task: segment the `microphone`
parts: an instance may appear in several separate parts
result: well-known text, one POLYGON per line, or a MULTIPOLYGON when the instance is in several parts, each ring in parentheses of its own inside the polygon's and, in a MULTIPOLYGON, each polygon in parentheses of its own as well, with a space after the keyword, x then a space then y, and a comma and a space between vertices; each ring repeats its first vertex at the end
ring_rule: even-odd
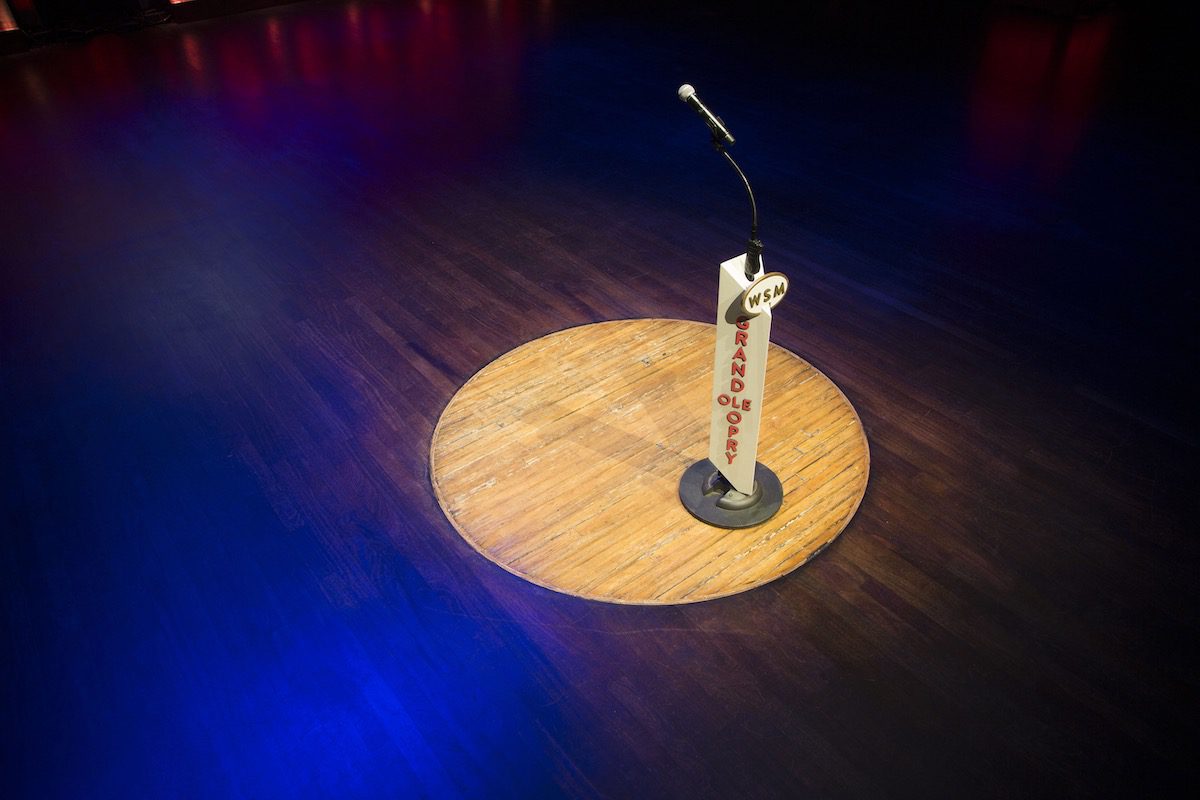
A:
POLYGON ((699 99, 694 88, 689 84, 684 84, 679 88, 678 93, 679 98, 695 110, 710 128, 716 142, 730 145, 734 145, 734 138, 720 118, 713 114, 699 99))

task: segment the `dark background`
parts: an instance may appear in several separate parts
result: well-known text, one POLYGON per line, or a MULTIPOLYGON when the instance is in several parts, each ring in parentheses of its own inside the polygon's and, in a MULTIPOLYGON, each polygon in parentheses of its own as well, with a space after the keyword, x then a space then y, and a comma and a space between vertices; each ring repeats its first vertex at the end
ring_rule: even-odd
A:
POLYGON ((1195 784, 1196 705, 1196 171, 1191 19, 1120 4, 1068 12, 990 3, 805 2, 780 11, 749 3, 398 2, 313 2, 56 44, 0 59, 0 382, 5 513, 0 565, 0 794, 27 797, 501 797, 1086 796, 1182 793, 1195 784), (565 597, 525 583, 474 554, 440 513, 428 481, 428 442, 442 408, 476 369, 522 342, 567 326, 629 317, 711 318, 716 263, 743 251, 749 215, 737 180, 708 146, 706 128, 674 95, 686 81, 725 119, 760 198, 767 265, 792 279, 773 337, 832 377, 859 411, 871 443, 872 479, 859 513, 831 548, 794 574, 744 595, 682 608, 617 607, 565 597))

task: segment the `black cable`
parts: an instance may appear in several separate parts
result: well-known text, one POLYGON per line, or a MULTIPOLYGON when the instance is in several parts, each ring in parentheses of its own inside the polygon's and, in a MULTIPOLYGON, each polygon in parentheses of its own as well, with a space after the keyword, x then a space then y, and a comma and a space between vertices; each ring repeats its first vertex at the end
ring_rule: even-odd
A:
POLYGON ((740 177, 746 189, 750 202, 752 217, 752 224, 751 233, 747 249, 747 256, 745 272, 748 279, 752 279, 762 269, 761 260, 763 245, 758 236, 758 213, 756 201, 750 184, 745 174, 714 134, 713 145, 726 159, 740 177))

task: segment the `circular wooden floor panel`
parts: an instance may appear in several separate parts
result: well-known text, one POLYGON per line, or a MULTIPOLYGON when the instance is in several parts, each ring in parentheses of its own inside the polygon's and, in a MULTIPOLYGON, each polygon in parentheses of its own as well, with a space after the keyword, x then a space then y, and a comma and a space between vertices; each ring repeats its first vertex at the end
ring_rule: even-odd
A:
POLYGON ((769 353, 759 458, 781 478, 785 495, 780 513, 757 527, 735 530, 716 529, 692 517, 678 500, 678 482, 687 467, 707 455, 708 413, 715 326, 696 322, 652 319, 597 323, 557 332, 524 344, 485 366, 455 394, 440 418, 431 444, 431 477, 439 503, 456 529, 476 550, 500 566, 536 584, 576 596, 617 603, 664 604, 695 602, 745 591, 790 572, 814 556, 844 529, 865 494, 869 469, 868 445, 856 412, 835 384, 804 360, 772 343, 769 353))

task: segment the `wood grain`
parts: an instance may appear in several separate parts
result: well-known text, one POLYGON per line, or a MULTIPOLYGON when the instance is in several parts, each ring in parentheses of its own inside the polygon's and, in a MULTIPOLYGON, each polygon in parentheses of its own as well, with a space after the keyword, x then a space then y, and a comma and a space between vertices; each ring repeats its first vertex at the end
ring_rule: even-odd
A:
POLYGON ((769 356, 760 459, 777 472, 784 485, 784 506, 770 521, 735 532, 707 525, 691 516, 678 500, 678 480, 687 467, 705 455, 714 325, 651 318, 599 323, 556 332, 522 345, 484 367, 453 397, 438 423, 431 444, 431 476, 440 505, 461 535, 483 555, 511 572, 547 588, 592 599, 631 604, 670 604, 707 600, 751 589, 786 574, 810 559, 844 530, 865 493, 869 469, 868 445, 856 412, 834 384, 801 358, 773 344, 769 356))
MULTIPOLYGON (((997 3, 772 3, 684 3, 319 0, 215 20, 92 37, 0 59, 0 458, 5 511, 0 542, 0 798, 678 798, 980 798, 1173 797, 1196 785, 1200 544, 1197 522, 1196 316, 1194 79, 1179 69, 1195 38, 1162 7, 1073 21, 997 3), (745 249, 743 190, 673 90, 685 81, 730 123, 761 207, 767 264, 792 280, 771 339, 815 365, 851 398, 870 440, 871 482, 850 526, 819 556, 781 580, 717 601, 656 607, 594 602, 534 586, 478 556, 447 520, 430 485, 430 438, 450 398, 486 363, 551 331, 618 318, 710 319, 715 264, 745 249), (1180 47, 1160 47, 1153 31, 1170 27, 1180 47)), ((687 421, 632 404, 650 430, 677 436, 687 421)))

